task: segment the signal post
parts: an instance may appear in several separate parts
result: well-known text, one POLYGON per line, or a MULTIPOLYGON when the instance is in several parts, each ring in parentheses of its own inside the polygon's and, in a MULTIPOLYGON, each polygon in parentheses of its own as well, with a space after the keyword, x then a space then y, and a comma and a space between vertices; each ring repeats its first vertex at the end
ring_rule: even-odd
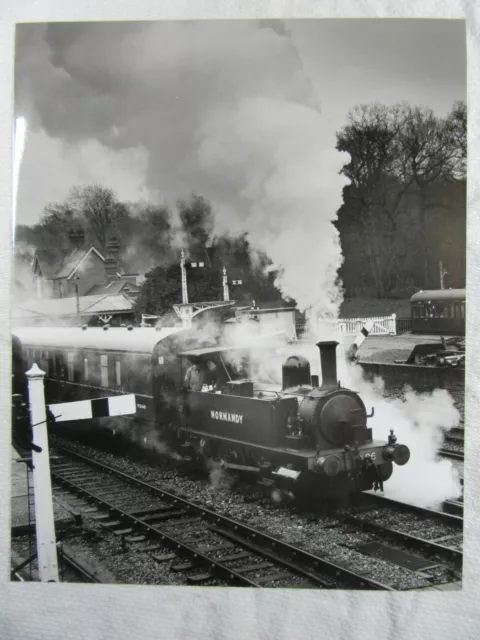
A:
POLYGON ((26 374, 28 381, 30 421, 32 426, 33 440, 42 451, 32 451, 36 532, 37 557, 39 576, 42 582, 59 582, 56 542, 51 483, 46 408, 44 390, 44 379, 45 373, 34 363, 31 368, 26 374))

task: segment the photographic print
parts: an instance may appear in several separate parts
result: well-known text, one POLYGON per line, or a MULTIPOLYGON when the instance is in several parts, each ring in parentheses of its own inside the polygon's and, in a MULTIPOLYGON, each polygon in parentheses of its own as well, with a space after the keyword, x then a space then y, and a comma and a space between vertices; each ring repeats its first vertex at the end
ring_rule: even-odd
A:
POLYGON ((441 592, 462 590, 464 453, 469 426, 465 422, 466 216, 466 21, 427 19, 299 19, 17 24, 15 43, 15 199, 11 325, 12 363, 11 529, 10 581, 19 581, 271 589, 441 592))

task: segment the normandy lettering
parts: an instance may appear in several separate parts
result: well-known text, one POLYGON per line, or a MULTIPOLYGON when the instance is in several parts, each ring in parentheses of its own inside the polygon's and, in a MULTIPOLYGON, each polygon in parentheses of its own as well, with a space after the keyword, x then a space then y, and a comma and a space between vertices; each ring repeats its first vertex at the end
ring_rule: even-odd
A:
POLYGON ((241 424, 243 423, 243 415, 233 413, 223 412, 211 410, 211 417, 212 419, 241 424))

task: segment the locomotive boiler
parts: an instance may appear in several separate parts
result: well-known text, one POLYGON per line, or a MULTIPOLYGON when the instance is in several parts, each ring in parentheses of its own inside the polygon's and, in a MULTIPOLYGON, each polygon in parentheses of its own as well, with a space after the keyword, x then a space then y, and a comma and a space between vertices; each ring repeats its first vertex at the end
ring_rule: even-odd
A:
POLYGON ((300 497, 316 502, 331 501, 338 503, 361 491, 379 487, 391 476, 394 464, 404 465, 411 455, 406 445, 398 444, 392 431, 387 441, 374 439, 368 420, 371 416, 357 393, 339 385, 336 369, 336 342, 318 342, 323 380, 311 375, 309 361, 293 354, 282 365, 282 384, 274 388, 252 377, 252 353, 258 361, 267 344, 266 338, 241 347, 225 343, 222 337, 203 339, 194 329, 170 328, 38 328, 15 329, 14 346, 16 369, 30 367, 35 361, 45 373, 46 403, 51 404, 123 394, 136 394, 136 415, 121 418, 59 423, 55 428, 65 434, 88 439, 89 443, 114 439, 150 452, 166 452, 209 468, 214 464, 226 470, 251 477, 259 484, 285 489, 300 497), (195 391, 184 388, 185 373, 192 363, 214 363, 224 375, 224 383, 195 391), (235 366, 242 354, 244 366, 235 366))

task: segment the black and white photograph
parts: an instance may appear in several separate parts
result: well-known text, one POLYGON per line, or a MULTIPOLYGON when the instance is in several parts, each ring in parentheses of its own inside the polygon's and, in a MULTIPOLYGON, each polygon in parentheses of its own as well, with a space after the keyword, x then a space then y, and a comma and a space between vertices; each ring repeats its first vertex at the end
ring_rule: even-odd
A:
POLYGON ((10 581, 185 587, 243 587, 248 589, 451 592, 463 590, 464 447, 470 436, 465 417, 467 241, 467 41, 465 19, 311 19, 26 22, 16 25, 14 71, 13 251, 11 314, 10 581))

